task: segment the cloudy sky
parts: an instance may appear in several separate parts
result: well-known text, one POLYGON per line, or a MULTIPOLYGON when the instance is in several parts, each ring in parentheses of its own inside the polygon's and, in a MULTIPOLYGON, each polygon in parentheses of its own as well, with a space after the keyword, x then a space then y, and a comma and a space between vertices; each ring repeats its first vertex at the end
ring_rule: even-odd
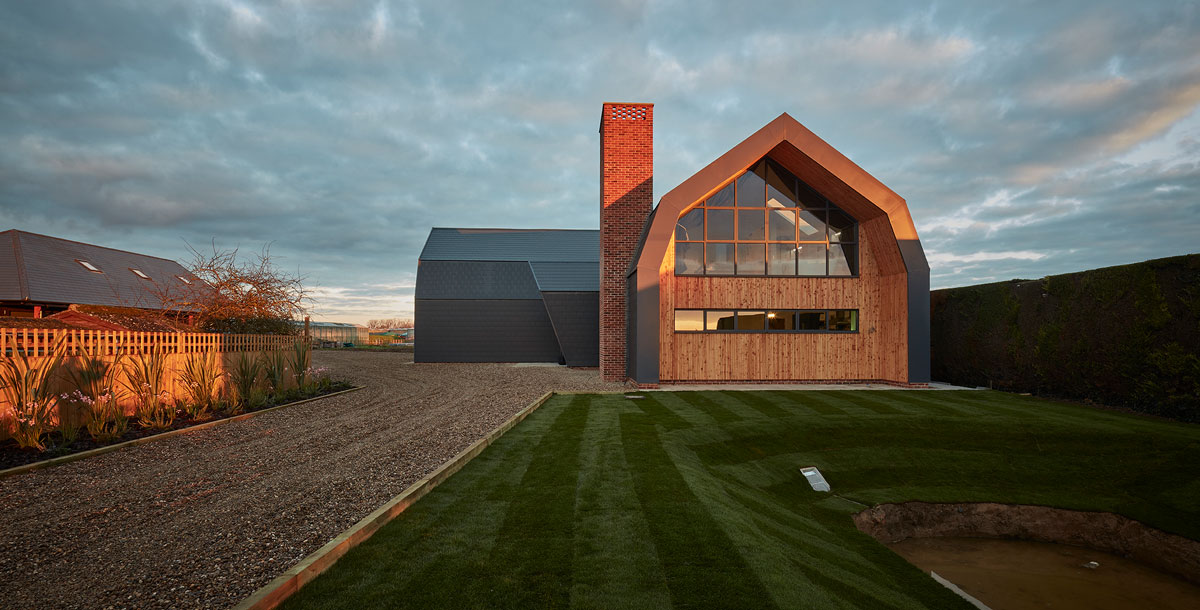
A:
POLYGON ((186 261, 188 244, 257 250, 268 241, 279 265, 306 274, 317 289, 316 318, 339 321, 411 315, 417 255, 433 226, 596 228, 598 221, 598 122, 604 101, 655 102, 655 199, 779 114, 786 111, 907 199, 930 260, 934 288, 1065 272, 1200 251, 1200 9, 1188 1, 969 2, 738 2, 608 0, 604 2, 489 2, 157 0, 60 2, 0 2, 0 229, 16 228, 186 261))

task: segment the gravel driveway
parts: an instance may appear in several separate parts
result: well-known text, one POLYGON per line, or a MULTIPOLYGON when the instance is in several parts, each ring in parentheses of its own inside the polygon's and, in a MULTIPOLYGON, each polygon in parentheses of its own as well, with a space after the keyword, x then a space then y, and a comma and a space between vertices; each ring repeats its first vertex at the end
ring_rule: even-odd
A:
POLYGON ((0 480, 0 604, 6 608, 123 607, 224 608, 238 602, 550 390, 621 390, 622 386, 601 381, 598 371, 491 364, 413 364, 411 353, 317 351, 314 363, 333 368, 335 378, 348 380, 367 389, 55 467, 0 480))

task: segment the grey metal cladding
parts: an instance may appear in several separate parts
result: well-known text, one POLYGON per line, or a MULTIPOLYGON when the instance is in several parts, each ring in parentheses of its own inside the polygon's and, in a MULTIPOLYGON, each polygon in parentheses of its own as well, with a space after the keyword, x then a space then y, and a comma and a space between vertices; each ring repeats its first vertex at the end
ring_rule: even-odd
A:
POLYGON ((599 262, 599 230, 552 230, 433 228, 419 257, 421 261, 440 260, 594 262, 599 262))
POLYGON ((417 298, 415 302, 416 336, 414 362, 558 362, 560 357, 559 345, 542 300, 442 300, 417 298))
POLYGON ((599 293, 592 291, 586 292, 543 292, 544 303, 567 365, 592 367, 599 366, 599 293))
MULTIPOLYGON (((190 273, 176 261, 21 231, 14 231, 20 248, 29 300, 36 303, 88 304, 148 308, 158 308, 162 306, 160 295, 163 290, 182 285, 176 276, 192 277, 190 273), (77 260, 85 260, 103 271, 99 274, 85 269, 77 260), (141 279, 130 270, 137 269, 149 276, 151 280, 141 279)), ((11 242, 7 239, 0 239, 0 243, 7 249, 11 242)))
POLYGON ((541 296, 528 263, 524 262, 482 261, 427 261, 421 260, 418 269, 415 298, 420 299, 540 299, 541 296))
POLYGON ((908 333, 909 383, 929 383, 931 377, 930 270, 920 240, 897 240, 907 271, 908 315, 908 333))
POLYGON ((599 292, 599 262, 574 262, 536 261, 528 263, 532 269, 539 289, 544 292, 551 291, 562 291, 573 292, 590 291, 599 292))

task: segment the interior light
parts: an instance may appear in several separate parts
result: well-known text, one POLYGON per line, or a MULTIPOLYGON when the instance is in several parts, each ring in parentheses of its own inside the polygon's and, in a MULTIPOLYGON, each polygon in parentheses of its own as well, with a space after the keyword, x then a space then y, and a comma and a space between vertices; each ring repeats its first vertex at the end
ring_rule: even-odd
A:
POLYGON ((776 316, 777 315, 773 312, 769 313, 768 313, 767 317, 770 318, 775 318, 776 316))

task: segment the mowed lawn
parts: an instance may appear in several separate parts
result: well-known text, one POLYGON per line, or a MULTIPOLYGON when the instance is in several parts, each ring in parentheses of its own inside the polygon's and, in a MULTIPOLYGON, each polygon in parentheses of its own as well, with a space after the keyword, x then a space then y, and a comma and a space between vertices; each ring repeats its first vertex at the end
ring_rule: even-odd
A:
POLYGON ((1165 530, 1200 540, 1200 426, 1170 423, 990 391, 645 392, 639 400, 616 395, 557 395, 450 479, 289 600, 289 607, 370 608, 967 608, 971 607, 852 525, 851 515, 867 505, 903 501, 991 501, 1117 512, 1165 530), (812 491, 798 469, 818 465, 838 496, 812 491))

